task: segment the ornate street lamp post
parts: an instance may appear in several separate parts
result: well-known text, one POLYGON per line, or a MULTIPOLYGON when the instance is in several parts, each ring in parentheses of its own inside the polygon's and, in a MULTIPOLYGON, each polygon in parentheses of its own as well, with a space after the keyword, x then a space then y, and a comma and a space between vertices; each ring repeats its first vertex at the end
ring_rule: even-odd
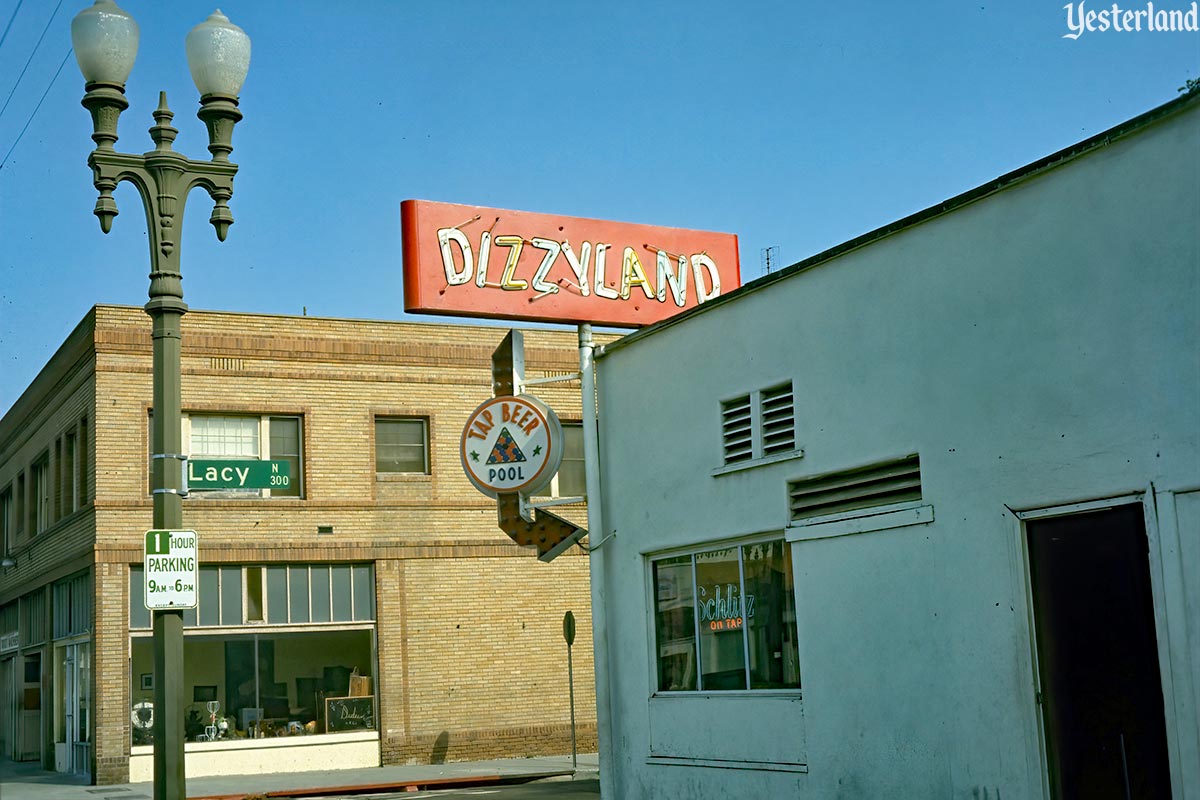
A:
MULTIPOLYGON (((106 234, 118 212, 111 193, 123 179, 133 183, 140 193, 147 216, 151 261, 149 301, 144 308, 152 319, 153 365, 152 485, 154 529, 175 530, 182 528, 182 462, 180 379, 180 321, 188 306, 183 302, 178 241, 187 193, 196 186, 204 187, 215 203, 210 220, 222 242, 233 220, 228 206, 237 165, 229 161, 233 125, 242 118, 236 98, 249 68, 250 44, 246 34, 217 11, 188 34, 185 44, 190 71, 201 96, 198 116, 208 126, 210 161, 191 160, 171 149, 178 131, 169 124, 173 116, 162 92, 150 132, 156 149, 139 156, 115 151, 118 116, 129 105, 123 88, 135 60, 139 35, 137 23, 111 0, 98 0, 72 21, 72 44, 87 86, 82 103, 92 115, 96 147, 88 159, 99 195, 94 212, 106 234)), ((154 800, 185 800, 184 743, 184 678, 182 610, 154 611, 154 800)))

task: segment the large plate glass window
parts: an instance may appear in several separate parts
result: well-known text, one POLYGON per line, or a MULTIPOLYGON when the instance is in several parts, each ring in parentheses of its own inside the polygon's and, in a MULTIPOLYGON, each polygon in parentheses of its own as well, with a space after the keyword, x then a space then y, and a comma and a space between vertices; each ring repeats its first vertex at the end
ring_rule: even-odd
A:
POLYGON ((652 562, 657 656, 658 692, 800 689, 799 659, 790 548, 782 538, 696 551, 657 559, 652 562))
MULTIPOLYGON (((184 611, 185 732, 188 741, 224 741, 234 744, 245 738, 306 736, 376 729, 375 673, 376 669, 374 565, 368 563, 299 564, 199 566, 200 607, 184 611)), ((131 722, 132 745, 139 746, 153 743, 153 654, 150 613, 144 607, 144 576, 141 565, 131 565, 129 583, 131 722)))

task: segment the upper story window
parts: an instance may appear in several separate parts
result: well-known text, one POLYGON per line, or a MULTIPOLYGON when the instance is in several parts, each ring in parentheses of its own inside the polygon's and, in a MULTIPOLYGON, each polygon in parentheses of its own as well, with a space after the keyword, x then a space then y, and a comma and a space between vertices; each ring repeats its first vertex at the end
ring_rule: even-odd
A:
POLYGON ((800 689, 798 644, 790 546, 780 538, 657 558, 652 561, 654 597, 658 691, 698 691, 800 689))
POLYGON ((30 530, 35 535, 42 532, 48 528, 52 521, 51 509, 52 485, 49 453, 45 452, 34 462, 31 468, 31 487, 30 530))
POLYGON ((62 485, 61 500, 64 514, 72 513, 80 507, 81 503, 79 488, 80 484, 77 466, 78 434, 73 430, 65 433, 63 440, 62 460, 60 466, 60 473, 62 485))
POLYGON ((89 458, 88 421, 85 417, 80 419, 77 427, 75 468, 76 482, 75 488, 77 503, 77 508, 87 503, 88 499, 89 458))
POLYGON ((793 384, 789 381, 781 384, 721 401, 721 413, 723 469, 751 466, 764 460, 772 461, 801 454, 797 447, 793 384))
POLYGON ((23 533, 26 528, 25 524, 26 520, 25 510, 26 506, 26 479, 25 474, 22 470, 17 476, 15 483, 14 502, 12 516, 12 529, 13 533, 19 535, 23 533))
POLYGON ((302 419, 297 416, 187 414, 184 419, 184 437, 189 447, 188 456, 192 459, 264 460, 285 461, 289 466, 289 479, 286 485, 276 485, 268 489, 189 489, 189 497, 303 497, 302 419))
POLYGON ((13 492, 11 485, 0 492, 0 555, 7 555, 11 550, 15 533, 13 520, 14 512, 13 492))
POLYGON ((301 457, 302 448, 301 435, 301 421, 299 417, 291 416, 274 416, 267 418, 269 445, 268 453, 271 460, 284 461, 289 464, 290 481, 287 486, 271 488, 270 493, 272 497, 301 497, 303 484, 303 467, 301 457))
POLYGON ((562 422, 564 440, 563 455, 559 470, 541 496, 558 497, 586 497, 586 487, 583 444, 583 428, 581 423, 562 422))
POLYGON ((430 473, 428 447, 428 424, 425 418, 375 417, 375 456, 377 473, 407 473, 426 474, 430 473))

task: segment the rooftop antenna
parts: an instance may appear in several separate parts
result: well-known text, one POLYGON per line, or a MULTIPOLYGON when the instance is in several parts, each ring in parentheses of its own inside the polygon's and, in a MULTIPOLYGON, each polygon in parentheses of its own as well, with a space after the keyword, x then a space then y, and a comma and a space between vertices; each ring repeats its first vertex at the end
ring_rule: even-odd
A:
POLYGON ((771 247, 761 248, 760 255, 761 266, 763 270, 763 274, 769 274, 778 261, 778 246, 769 246, 771 247))

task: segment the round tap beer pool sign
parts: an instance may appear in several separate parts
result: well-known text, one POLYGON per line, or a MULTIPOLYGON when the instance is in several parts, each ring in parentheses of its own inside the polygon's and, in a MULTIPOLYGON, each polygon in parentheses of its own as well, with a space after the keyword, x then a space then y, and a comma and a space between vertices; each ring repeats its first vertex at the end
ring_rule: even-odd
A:
POLYGON ((476 408, 467 419, 461 438, 460 454, 464 470, 473 484, 486 495, 496 498, 497 494, 518 492, 529 496, 545 487, 557 472, 562 461, 563 437, 561 424, 552 410, 536 398, 527 395, 495 397, 486 401, 476 408))

